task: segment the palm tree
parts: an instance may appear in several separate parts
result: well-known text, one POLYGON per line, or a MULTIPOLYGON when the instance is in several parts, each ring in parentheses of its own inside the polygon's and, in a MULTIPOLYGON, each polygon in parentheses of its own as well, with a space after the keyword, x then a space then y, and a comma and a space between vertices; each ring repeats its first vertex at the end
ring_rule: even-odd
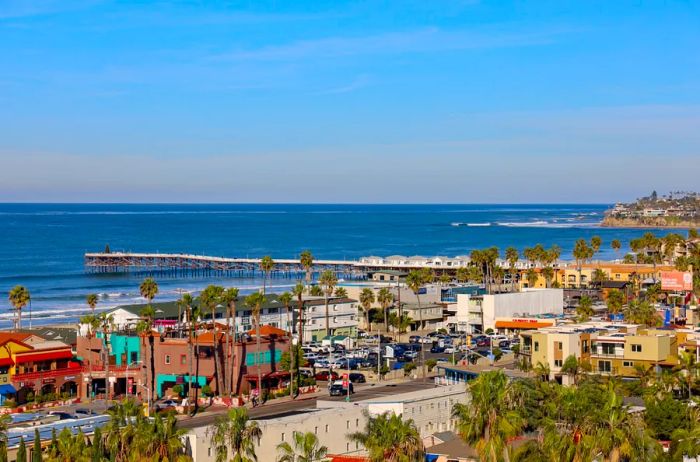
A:
POLYGON ((388 316, 389 306, 393 303, 394 299, 393 295, 388 288, 385 287, 380 289, 377 295, 377 301, 380 305, 384 316, 385 327, 388 333, 389 322, 388 324, 388 316))
POLYGON ((92 397, 93 383, 93 377, 92 373, 93 369, 93 360, 92 356, 93 350, 91 343, 95 333, 99 326, 99 319, 95 314, 95 310, 98 300, 97 294, 91 294, 86 297, 86 302, 91 309, 91 313, 80 318, 80 323, 86 326, 87 328, 86 338, 88 339, 89 348, 88 349, 89 357, 87 358, 88 364, 88 386, 90 398, 92 397))
POLYGON ((191 394, 192 390, 193 367, 194 357, 194 341, 196 334, 196 328, 197 320, 199 317, 199 308, 194 305, 193 297, 188 293, 184 293, 181 299, 181 302, 185 310, 185 314, 188 324, 188 333, 187 337, 188 349, 188 397, 192 398, 191 394))
POLYGON ((589 319, 594 313, 592 306, 592 300, 589 296, 585 295, 580 298, 579 304, 576 309, 580 321, 585 321, 589 319))
POLYGON ((612 250, 614 250, 616 254, 618 254, 622 246, 620 240, 616 239, 613 239, 611 242, 611 246, 612 250))
MULTIPOLYGON (((427 276, 425 272, 421 270, 413 270, 406 276, 406 286, 412 291, 416 297, 418 306, 419 316, 419 325, 422 330, 423 327, 423 319, 419 293, 425 283, 427 276)), ((423 380, 424 382, 427 377, 426 365, 425 362, 424 350, 422 347, 420 352, 421 356, 423 380)))
POLYGON ((694 425, 689 428, 679 428, 672 432, 672 438, 673 441, 671 449, 673 456, 673 460, 685 460, 684 458, 692 458, 700 456, 700 423, 694 423, 694 425))
POLYGON ((530 288, 534 288, 539 278, 537 271, 533 268, 531 268, 527 270, 526 274, 526 278, 528 283, 528 287, 530 288))
POLYGON ((313 432, 301 432, 295 431, 292 433, 293 447, 287 442, 280 443, 277 447, 277 451, 281 453, 276 462, 320 462, 326 459, 327 447, 320 445, 318 438, 313 432))
POLYGON ((370 312, 372 304, 375 302, 375 298, 374 291, 369 288, 365 288, 360 292, 359 300, 366 318, 367 328, 369 332, 371 330, 370 317, 370 312))
POLYGON ((236 313, 236 303, 239 296, 239 288, 229 288, 224 291, 221 299, 227 308, 227 328, 225 340, 227 347, 226 357, 223 370, 225 384, 225 388, 230 398, 233 393, 234 355, 236 336, 236 327, 235 323, 236 313))
POLYGON ((575 355, 569 355, 564 361, 560 369, 562 373, 570 377, 574 384, 575 384, 578 376, 580 372, 579 362, 575 355))
POLYGON ((461 436, 468 444, 475 445, 482 461, 499 462, 504 458, 508 461, 508 440, 518 435, 525 426, 525 420, 518 411, 519 405, 519 397, 515 386, 508 379, 501 370, 482 372, 478 377, 468 385, 471 401, 468 405, 459 403, 454 406, 453 415, 457 420, 457 427, 461 436))
POLYGON ((221 365, 219 359, 219 353, 220 341, 219 337, 218 324, 216 320, 216 311, 217 307, 222 301, 222 297, 224 293, 224 287, 213 285, 208 285, 201 293, 199 299, 201 304, 210 312, 211 326, 211 330, 213 334, 214 364, 214 373, 216 382, 216 391, 220 396, 222 393, 221 372, 220 374, 221 365))
POLYGON ((313 263, 313 256, 309 250, 304 250, 300 255, 300 263, 305 272, 305 277, 307 286, 311 284, 313 263))
POLYGON ((21 326, 22 309, 31 301, 31 296, 29 290, 25 287, 17 284, 9 293, 8 299, 15 310, 14 323, 14 330, 19 330, 21 326))
POLYGON ((588 246, 587 242, 583 239, 578 239, 575 243, 573 251, 573 255, 575 259, 578 272, 579 276, 579 288, 582 287, 581 278, 582 280, 582 265, 592 257, 593 253, 593 249, 588 246))
POLYGON ((262 292, 264 296, 266 292, 266 282, 269 277, 271 271, 274 269, 275 263, 271 256, 267 255, 262 258, 260 262, 260 268, 264 275, 263 284, 263 288, 262 292))
POLYGON ((334 296, 334 297, 341 298, 347 298, 348 296, 347 290, 343 287, 338 287, 335 289, 334 296))
MULTIPOLYGON (((150 355, 148 369, 150 369, 150 384, 151 396, 155 396, 155 363, 153 327, 154 325, 155 312, 152 307, 152 301, 158 293, 159 290, 158 285, 153 278, 148 277, 141 282, 139 289, 140 293, 147 301, 147 306, 142 309, 140 314, 141 319, 137 325, 137 331, 141 334, 148 335, 150 355)), ((148 378, 144 381, 148 384, 148 378)))
POLYGON ((261 355, 262 353, 260 331, 260 318, 262 305, 265 303, 265 298, 263 294, 256 292, 246 297, 245 301, 245 305, 251 309, 254 320, 256 333, 256 364, 258 380, 257 385, 258 396, 262 397, 261 388, 262 377, 261 366, 261 355))
POLYGON ((511 276, 511 280, 512 290, 513 292, 515 289, 515 281, 517 272, 515 267, 519 259, 519 253, 517 249, 513 247, 508 247, 505 251, 505 258, 509 265, 509 271, 511 276))
POLYGON ((183 443, 187 430, 177 428, 177 419, 173 413, 164 414, 156 414, 153 422, 145 421, 141 427, 144 431, 138 431, 137 434, 135 444, 137 451, 148 460, 169 461, 183 461, 192 460, 184 455, 184 447, 183 443))
POLYGON ((303 343, 303 297, 305 289, 304 285, 300 281, 292 289, 292 295, 296 297, 297 301, 298 317, 298 332, 297 332, 300 343, 303 343))
POLYGON ((547 288, 551 287, 552 283, 552 279, 553 279, 555 274, 554 269, 550 266, 545 266, 542 270, 542 274, 544 277, 546 282, 546 286, 547 288))
POLYGON ((109 380, 109 364, 110 360, 109 356, 109 335, 114 329, 114 322, 113 315, 105 313, 101 313, 99 317, 99 323, 104 339, 104 356, 105 378, 106 399, 109 401, 111 398, 111 388, 109 380))
POLYGON ((329 320, 329 298, 333 293, 333 291, 338 282, 336 274, 333 271, 327 270, 320 275, 319 280, 319 284, 322 288, 324 293, 325 311, 326 337, 331 335, 329 320))
POLYGON ((389 412, 374 417, 367 415, 367 422, 363 432, 358 432, 347 435, 348 439, 363 445, 367 451, 370 462, 418 462, 424 459, 424 447, 419 433, 412 419, 403 420, 401 416, 389 412))
MULTIPOLYGON (((278 301, 284 305, 286 311, 287 317, 287 329, 286 329, 288 337, 291 339, 292 335, 292 331, 291 324, 292 326, 290 305, 293 300, 293 297, 291 293, 285 291, 278 297, 278 301)), ((280 324, 281 327, 281 321, 280 324)))
POLYGON ((602 239, 598 236, 592 236, 590 240, 590 246, 592 250, 591 258, 592 258, 599 252, 602 245, 602 239))
POLYGON ((697 375, 697 372, 700 366, 696 361, 696 356, 694 353, 682 352, 679 357, 679 362, 675 369, 679 372, 683 372, 683 377, 682 381, 685 382, 688 392, 688 399, 692 401, 692 387, 697 375))
POLYGON ((608 312, 613 315, 617 314, 621 311, 624 304, 624 300, 625 298, 624 293, 616 289, 612 289, 608 294, 606 301, 608 312))
POLYGON ((257 423, 257 422, 249 420, 247 409, 243 407, 230 409, 226 415, 217 417, 213 427, 208 430, 209 435, 211 439, 211 446, 215 451, 215 458, 216 462, 226 462, 230 460, 236 462, 257 462, 257 457, 255 453, 255 448, 262 436, 262 432, 257 423), (231 457, 229 457, 229 449, 231 452, 231 457))

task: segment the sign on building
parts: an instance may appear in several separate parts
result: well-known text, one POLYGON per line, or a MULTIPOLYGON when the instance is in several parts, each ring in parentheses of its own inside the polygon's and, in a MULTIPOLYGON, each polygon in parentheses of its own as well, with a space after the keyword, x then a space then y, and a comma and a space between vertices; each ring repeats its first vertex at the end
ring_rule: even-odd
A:
POLYGON ((692 273, 688 272, 674 271, 661 272, 661 289, 671 291, 693 291, 693 284, 692 273))

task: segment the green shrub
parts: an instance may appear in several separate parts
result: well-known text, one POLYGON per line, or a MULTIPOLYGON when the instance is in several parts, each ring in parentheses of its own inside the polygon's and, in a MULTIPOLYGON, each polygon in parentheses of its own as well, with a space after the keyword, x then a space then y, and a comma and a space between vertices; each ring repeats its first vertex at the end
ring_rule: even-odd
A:
POLYGON ((409 376, 413 370, 414 371, 417 367, 416 364, 412 362, 407 362, 409 363, 405 363, 403 367, 404 372, 404 376, 409 376))

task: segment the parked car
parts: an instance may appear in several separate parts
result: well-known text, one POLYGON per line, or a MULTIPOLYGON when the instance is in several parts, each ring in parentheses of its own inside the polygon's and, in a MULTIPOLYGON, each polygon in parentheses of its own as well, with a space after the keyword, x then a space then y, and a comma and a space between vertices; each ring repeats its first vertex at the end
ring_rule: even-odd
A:
MULTIPOLYGON (((336 382, 331 385, 329 392, 330 396, 343 396, 348 394, 348 389, 343 386, 342 382, 336 382)), ((354 395, 354 389, 353 384, 350 380, 349 384, 349 393, 354 395)))
POLYGON ((419 343, 426 344, 431 344, 436 340, 432 337, 421 337, 419 343))
POLYGON ((431 353, 443 353, 445 352, 445 348, 444 346, 442 347, 436 344, 437 345, 433 345, 430 350, 431 353))
POLYGON ((409 343, 417 343, 420 341, 421 337, 418 335, 411 335, 409 338, 409 343))
POLYGON ((354 372, 349 374, 349 379, 351 383, 366 383, 366 379, 365 375, 361 373, 354 372))
POLYGON ((416 359, 418 355, 418 353, 414 351, 410 350, 404 352, 400 359, 401 359, 406 362, 410 362, 416 359))
POLYGON ((510 348, 511 344, 512 343, 508 340, 500 340, 502 341, 498 342, 498 347, 502 349, 506 348, 510 348))
POLYGON ((320 371, 316 373, 314 377, 316 381, 329 381, 329 376, 331 380, 336 380, 340 377, 339 376, 335 371, 331 372, 327 370, 323 370, 325 371, 320 371))
POLYGON ((478 341, 477 339, 476 346, 479 347, 486 347, 490 346, 490 340, 486 339, 479 339, 478 341))
POLYGON ((456 352, 457 348, 451 345, 446 345, 448 346, 443 347, 443 352, 447 354, 451 354, 456 352))
POLYGON ((166 400, 158 402, 155 405, 155 409, 161 411, 159 410, 164 410, 176 407, 180 404, 178 401, 170 399, 166 399, 166 400))

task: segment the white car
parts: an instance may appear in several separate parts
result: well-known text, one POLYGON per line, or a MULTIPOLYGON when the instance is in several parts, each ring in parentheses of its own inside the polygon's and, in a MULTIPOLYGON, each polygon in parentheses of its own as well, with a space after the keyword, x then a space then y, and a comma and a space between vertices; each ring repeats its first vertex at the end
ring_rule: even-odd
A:
POLYGON ((457 349, 453 346, 451 345, 447 345, 449 346, 445 346, 444 353, 449 354, 455 353, 457 349))
POLYGON ((434 339, 430 337, 421 337, 419 341, 419 343, 426 344, 431 344, 435 341, 437 341, 437 339, 434 339))

